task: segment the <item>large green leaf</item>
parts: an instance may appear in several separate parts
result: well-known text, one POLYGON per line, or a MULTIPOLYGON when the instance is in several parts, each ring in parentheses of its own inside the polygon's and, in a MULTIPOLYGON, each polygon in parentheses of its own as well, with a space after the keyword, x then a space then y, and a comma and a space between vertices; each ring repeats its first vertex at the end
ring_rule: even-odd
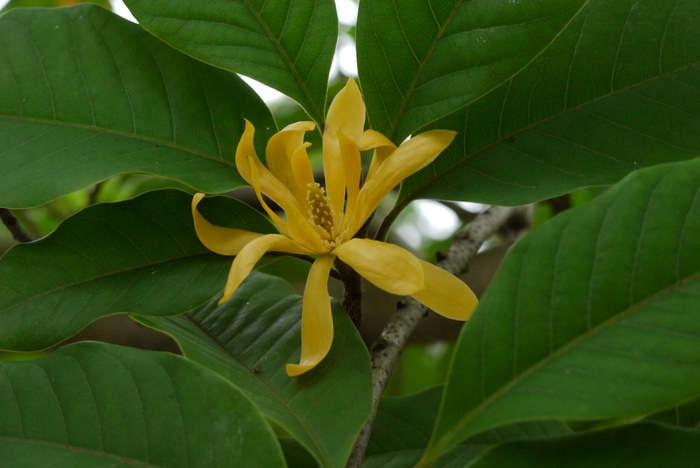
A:
MULTIPOLYGON (((404 467, 413 466, 418 462, 430 439, 432 428, 438 413, 442 388, 435 387, 428 390, 404 396, 383 398, 380 404, 367 451, 364 468, 404 467)), ((508 441, 552 437, 565 435, 573 433, 565 424, 557 421, 544 421, 542 422, 525 422, 486 432, 463 441, 449 453, 441 457, 435 462, 434 467, 446 467, 463 466, 491 447, 508 441)))
POLYGON ((125 2, 142 26, 167 43, 201 61, 251 77, 290 96, 302 105, 311 117, 319 123, 323 122, 328 77, 337 38, 338 28, 337 16, 333 0, 181 0, 176 2, 168 0, 126 0, 125 2))
POLYGON ((585 420, 634 417, 664 409, 700 397, 700 235, 700 159, 639 170, 588 205, 565 212, 520 241, 510 252, 458 342, 439 416, 426 460, 432 459, 472 434, 517 421, 567 418, 585 420))
POLYGON ((94 5, 55 9, 15 9, 0 17, 0 167, 0 206, 13 208, 34 206, 123 172, 143 172, 178 179, 201 191, 222 192, 243 184, 233 162, 236 143, 243 131, 244 117, 255 123, 262 149, 266 135, 274 131, 274 123, 266 106, 248 86, 233 74, 202 64, 158 41, 138 26, 94 5))
POLYGON ((661 422, 670 425, 689 428, 700 429, 700 399, 697 399, 682 405, 677 406, 660 413, 658 413, 647 418, 648 421, 661 422))
MULTIPOLYGON (((169 315, 181 313, 198 307, 222 290, 231 260, 208 251, 197 239, 190 212, 191 196, 174 189, 148 193, 130 201, 92 206, 69 218, 47 237, 32 243, 16 245, 0 259, 0 349, 24 351, 43 349, 71 336, 96 318, 117 313, 137 313, 145 315, 169 315)), ((261 232, 274 232, 272 226, 250 207, 230 198, 218 197, 202 202, 202 210, 218 224, 261 232)))
POLYGON ((381 0, 362 0, 357 27, 358 67, 371 126, 398 143, 414 131, 469 104, 509 79, 542 52, 588 0, 542 0, 519 2, 509 0, 489 1, 465 0, 418 0, 409 3, 381 0))
POLYGON ((674 428, 668 426, 646 423, 636 425, 548 440, 526 441, 513 442, 494 448, 468 466, 472 468, 521 468, 526 460, 526 465, 541 468, 656 468, 664 466, 679 468, 695 468, 700 460, 700 431, 674 428))
POLYGON ((73 5, 80 3, 94 3, 106 9, 111 9, 111 3, 107 0, 10 0, 0 11, 3 13, 12 9, 17 8, 40 7, 61 7, 73 5))
POLYGON ((4 467, 51 467, 152 466, 183 467, 284 466, 281 450, 272 431, 250 401, 227 381, 216 374, 179 356, 133 349, 100 343, 83 342, 65 347, 41 359, 25 362, 0 362, 0 458, 4 467))
POLYGON ((700 142, 695 137, 700 131, 700 44, 700 8, 695 0, 590 0, 585 8, 548 49, 523 71, 466 109, 435 123, 433 127, 453 129, 459 133, 457 139, 430 167, 404 182, 399 199, 398 210, 414 198, 458 199, 505 205, 523 204, 559 195, 583 186, 615 183, 634 169, 661 163, 693 158, 700 154, 700 142))
POLYGON ((150 318, 142 322, 174 336, 187 357, 208 367, 224 376, 249 397, 265 415, 281 426, 299 441, 316 459, 319 465, 325 467, 344 467, 356 437, 369 415, 371 404, 370 370, 368 353, 352 322, 342 308, 334 306, 335 335, 331 352, 313 371, 293 379, 286 375, 285 364, 299 360, 301 299, 282 279, 260 274, 248 278, 229 302, 217 307, 217 298, 198 310, 177 317, 150 318))

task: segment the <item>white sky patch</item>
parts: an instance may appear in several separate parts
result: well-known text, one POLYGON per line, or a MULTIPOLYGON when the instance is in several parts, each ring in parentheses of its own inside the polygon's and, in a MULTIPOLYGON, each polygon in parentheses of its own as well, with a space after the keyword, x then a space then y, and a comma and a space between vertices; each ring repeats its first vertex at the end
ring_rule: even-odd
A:
POLYGON ((395 232, 410 249, 418 249, 422 244, 424 238, 422 234, 418 229, 417 225, 410 223, 404 223, 398 224, 395 228, 395 232))
POLYGON ((342 34, 339 38, 337 52, 335 58, 338 62, 338 68, 344 75, 356 77, 358 76, 358 69, 357 65, 355 41, 352 37, 346 34, 342 34))
POLYGON ((114 13, 115 13, 124 18, 132 22, 137 23, 138 22, 128 9, 122 0, 110 0, 114 13))
POLYGON ((417 200, 414 204, 420 220, 418 224, 423 235, 430 238, 441 240, 445 239, 452 235, 459 226, 459 218, 453 211, 442 204, 431 200, 417 200))
POLYGON ((348 26, 353 26, 356 24, 358 12, 358 3, 353 0, 336 0, 336 7, 339 19, 339 23, 348 26))
POLYGON ((465 202, 457 202, 458 205, 462 208, 472 213, 480 213, 486 210, 489 206, 490 205, 479 204, 481 203, 465 202))

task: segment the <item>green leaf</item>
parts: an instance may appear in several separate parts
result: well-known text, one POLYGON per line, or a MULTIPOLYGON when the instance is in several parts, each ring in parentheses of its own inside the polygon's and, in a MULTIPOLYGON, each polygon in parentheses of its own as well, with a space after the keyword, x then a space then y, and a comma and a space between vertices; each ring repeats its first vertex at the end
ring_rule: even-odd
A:
POLYGON ((587 205, 565 212, 518 242, 508 255, 473 316, 463 330, 456 349, 441 408, 426 462, 473 434, 518 421, 552 419, 572 419, 587 420, 635 417, 664 409, 700 397, 700 235, 700 158, 688 162, 663 165, 638 171, 587 205))
POLYGON ((333 0, 256 0, 252 1, 234 0, 183 0, 176 2, 168 0, 125 0, 126 4, 144 28, 177 49, 203 62, 253 78, 291 97, 304 107, 312 119, 322 125, 324 116, 327 84, 338 32, 337 16, 333 0))
POLYGON ((4 466, 55 466, 59 467, 132 466, 206 467, 254 466, 283 466, 282 454, 274 434, 250 401, 220 376, 179 356, 96 343, 83 342, 65 347, 41 359, 22 363, 0 362, 0 456, 4 466))
POLYGON ((692 401, 646 418, 647 421, 660 422, 670 425, 696 429, 700 429, 700 398, 692 401))
MULTIPOLYGON (((165 190, 148 193, 135 199, 119 203, 95 205, 80 212, 60 225, 52 234, 38 241, 14 246, 0 260, 0 349, 23 351, 43 349, 71 336, 97 318, 118 313, 138 313, 144 315, 173 315, 197 308, 222 290, 231 262, 230 258, 217 255, 205 248, 197 239, 190 212, 191 197, 183 192, 165 190)), ((242 203, 229 198, 217 197, 202 203, 202 212, 219 224, 265 233, 274 232, 273 227, 260 215, 242 203)))
POLYGON ((356 36, 359 74, 372 128, 385 134, 397 143, 416 130, 469 104, 512 77, 545 49, 585 4, 587 0, 542 0, 519 2, 509 0, 489 1, 462 0, 442 1, 423 0, 410 2, 410 6, 383 0, 363 0, 360 5, 356 36))
POLYGON ((94 5, 81 5, 76 7, 53 9, 16 9, 0 17, 0 167, 0 207, 19 208, 38 205, 120 173, 144 172, 180 180, 200 191, 221 193, 244 183, 235 169, 234 152, 246 118, 256 125, 261 150, 266 139, 275 129, 269 110, 255 93, 236 76, 200 63, 158 41, 138 26, 94 5))
POLYGON ((543 468, 655 468, 663 466, 678 468, 695 468, 700 458, 700 431, 674 428, 667 426, 646 423, 549 440, 521 441, 505 444, 491 450, 468 466, 472 468, 521 468, 525 459, 528 465, 543 468))
POLYGON ((397 211, 415 198, 454 199, 504 205, 518 205, 556 196, 584 186, 614 184, 631 171, 645 166, 694 158, 700 154, 700 142, 695 137, 700 131, 700 30, 696 27, 700 18, 700 10, 695 0, 589 0, 584 9, 545 52, 520 73, 462 111, 437 122, 431 126, 458 131, 458 138, 431 166, 404 182, 399 198, 397 211))
POLYGON ((187 357, 221 374, 247 395, 266 417, 274 421, 296 438, 322 467, 344 467, 356 437, 369 415, 371 404, 371 388, 369 359, 366 347, 348 316, 336 303, 333 308, 335 332, 332 349, 327 357, 313 370, 299 377, 291 378, 286 375, 285 363, 298 362, 300 351, 300 324, 302 300, 284 280, 257 273, 248 278, 231 299, 221 306, 217 305, 218 297, 199 309, 177 317, 147 319, 142 322, 174 337, 187 357))
MULTIPOLYGON (((428 444, 438 412, 442 387, 435 387, 428 390, 400 397, 385 397, 381 401, 368 447, 365 468, 391 466, 402 467, 415 465, 428 444)), ((513 440, 532 439, 565 435, 573 433, 565 424, 556 421, 520 423, 480 434, 462 442, 453 450, 436 461, 434 467, 463 466, 494 445, 513 440)))
POLYGON ((15 8, 23 8, 40 7, 44 8, 51 7, 62 7, 82 3, 93 3, 111 11, 111 3, 107 0, 11 0, 0 10, 1 14, 15 8))

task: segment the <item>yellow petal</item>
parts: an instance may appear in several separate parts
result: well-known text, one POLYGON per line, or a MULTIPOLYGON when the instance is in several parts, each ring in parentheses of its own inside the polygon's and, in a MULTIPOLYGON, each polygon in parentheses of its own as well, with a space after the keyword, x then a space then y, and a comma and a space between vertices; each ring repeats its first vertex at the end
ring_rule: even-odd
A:
POLYGON ((302 209, 296 202, 289 202, 283 208, 287 217, 286 221, 282 220, 280 216, 275 213, 263 199, 260 187, 258 167, 257 168, 251 157, 250 164, 250 169, 252 185, 263 208, 273 221, 284 234, 291 237, 312 250, 315 253, 326 253, 328 249, 324 245, 319 235, 308 222, 307 217, 303 214, 302 209))
POLYGON ((431 163, 452 141, 456 133, 452 131, 442 130, 432 130, 413 137, 390 154, 377 170, 370 177, 369 174, 358 196, 358 206, 362 207, 361 215, 354 221, 358 229, 376 208, 383 197, 387 194, 404 179, 431 163))
POLYGON ((218 303, 220 304, 228 300, 252 271, 256 264, 264 254, 271 251, 278 252, 307 255, 311 253, 307 248, 295 241, 279 234, 269 234, 258 238, 247 244, 234 259, 224 290, 223 296, 218 303))
POLYGON ((350 266, 358 273, 378 287, 390 293, 400 295, 410 295, 424 288, 423 271, 420 260, 407 250, 395 245, 368 239, 354 238, 333 249, 333 253, 350 266))
POLYGON ((204 246, 216 253, 222 255, 237 255, 245 245, 258 238, 263 236, 263 234, 232 228, 228 228, 216 226, 208 222, 197 210, 197 206, 204 197, 203 193, 196 193, 192 201, 192 213, 195 229, 198 237, 204 246))
POLYGON ((289 189, 268 170, 261 162, 258 157, 254 147, 254 127, 247 119, 245 122, 245 130, 238 145, 236 152, 236 168, 249 185, 258 187, 261 192, 282 208, 285 212, 293 206, 297 204, 296 198, 289 189), (256 169, 257 174, 253 174, 253 168, 256 169))
POLYGON ((374 174, 387 158, 397 147, 384 135, 374 130, 368 129, 363 134, 360 140, 359 146, 361 151, 365 151, 371 149, 376 149, 371 162, 368 172, 368 178, 374 175, 374 174))
POLYGON ((326 191, 336 213, 343 213, 345 200, 345 162, 341 156, 341 151, 338 139, 338 132, 341 132, 352 141, 359 142, 364 128, 365 114, 365 106, 359 89, 351 77, 346 85, 336 96, 330 106, 323 135, 323 152, 324 170, 326 182, 326 191))
POLYGON ((468 286, 458 278, 431 263, 421 261, 423 268, 425 288, 411 295, 420 302, 441 315, 454 320, 468 320, 478 304, 477 298, 468 286))
POLYGON ((339 132, 338 137, 341 157, 344 165, 344 171, 345 183, 347 191, 347 198, 345 212, 350 213, 354 212, 356 202, 360 187, 360 182, 362 170, 361 165, 361 158, 359 149, 354 141, 341 132, 339 132))
POLYGON ((314 368, 328 353, 331 347, 333 338, 333 325, 330 301, 327 284, 330 270, 335 258, 333 255, 323 255, 316 260, 312 266, 308 276, 303 299, 301 339, 302 345, 300 364, 287 364, 286 368, 287 374, 291 377, 300 375, 314 368))
POLYGON ((313 130, 315 126, 313 122, 297 122, 286 127, 271 138, 267 144, 266 153, 266 162, 271 173, 299 200, 304 200, 306 191, 306 184, 300 187, 297 182, 296 171, 302 170, 305 176, 313 173, 305 150, 310 144, 304 142, 304 132, 313 130), (305 158, 295 158, 295 154, 302 151, 305 158))

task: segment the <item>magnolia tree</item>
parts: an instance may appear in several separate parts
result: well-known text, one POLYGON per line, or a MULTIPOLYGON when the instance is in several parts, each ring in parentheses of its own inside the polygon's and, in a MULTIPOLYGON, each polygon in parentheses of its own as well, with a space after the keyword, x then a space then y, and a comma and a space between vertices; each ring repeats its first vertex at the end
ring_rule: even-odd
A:
MULTIPOLYGON (((0 428, 2 466, 325 467, 695 466, 700 456, 700 101, 700 9, 696 0, 417 0, 411 1, 361 0, 356 27, 340 31, 356 37, 358 77, 328 82, 340 28, 333 0, 125 0, 138 25, 113 14, 105 2, 60 8, 12 8, 55 3, 13 0, 0 18, 0 196, 3 221, 18 242, 0 260, 0 428), (384 395, 387 383, 411 334, 429 309, 461 328, 443 384, 414 393, 384 395), (460 228, 436 262, 387 241, 399 214, 416 198, 490 205, 460 228), (84 341, 57 347, 97 319, 120 314, 173 337, 181 354, 84 341), (480 301, 461 278, 486 240, 512 245, 480 301), (357 329, 371 311, 361 291, 370 284, 397 296, 380 335, 367 347, 357 329), (293 121, 272 111, 237 74, 249 76, 292 98, 305 113, 293 121), (56 222, 56 200, 71 201, 73 214, 43 237, 28 234, 28 221, 47 211, 56 222), (306 281, 302 297, 289 284, 285 269, 253 271, 290 258, 306 281), (229 192, 249 184, 252 205, 229 192), (329 281, 345 288, 336 300, 329 293, 329 281), (379 204, 393 192, 393 205, 379 204), (556 199, 556 216, 546 214, 556 199)), ((403 373, 422 372, 405 361, 403 373)))

